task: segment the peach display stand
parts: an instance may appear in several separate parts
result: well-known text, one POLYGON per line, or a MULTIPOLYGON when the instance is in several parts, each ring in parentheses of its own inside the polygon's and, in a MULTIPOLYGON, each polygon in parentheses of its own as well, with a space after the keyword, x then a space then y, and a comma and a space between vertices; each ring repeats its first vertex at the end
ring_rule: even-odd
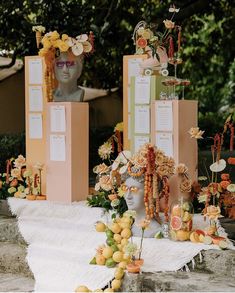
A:
POLYGON ((86 199, 88 195, 88 157, 89 147, 88 143, 89 137, 89 108, 88 103, 74 102, 52 102, 47 104, 47 186, 47 199, 53 201, 69 203, 86 199), (51 106, 64 106, 65 112, 65 131, 55 132, 51 131, 51 106), (65 160, 59 161, 52 159, 51 154, 51 148, 50 143, 51 135, 63 136, 65 139, 65 160))
POLYGON ((37 162, 44 164, 44 167, 42 173, 42 194, 46 194, 46 106, 47 102, 46 97, 46 92, 45 85, 43 77, 44 67, 45 67, 43 58, 36 56, 26 56, 25 59, 25 110, 26 132, 26 152, 27 168, 28 166, 31 170, 37 162), (30 132, 30 124, 29 120, 32 115, 39 117, 41 117, 42 127, 42 134, 40 138, 34 138, 35 130, 30 132), (41 91, 42 96, 36 96, 37 101, 34 100, 35 96, 32 95, 33 90, 41 91), (37 72, 34 71, 34 65, 40 70, 37 72), (32 96, 30 98, 30 91, 32 96), (36 66, 39 65, 39 67, 36 66))
POLYGON ((156 111, 157 103, 161 103, 163 101, 156 101, 152 102, 151 112, 151 142, 156 146, 156 133, 166 133, 166 135, 172 135, 173 157, 176 163, 176 164, 183 163, 188 167, 189 171, 189 175, 192 180, 196 180, 197 178, 198 152, 196 139, 191 138, 188 132, 191 127, 197 127, 198 120, 197 117, 198 110, 197 105, 197 101, 189 100, 174 100, 165 102, 172 102, 172 131, 157 131, 157 122, 156 111))

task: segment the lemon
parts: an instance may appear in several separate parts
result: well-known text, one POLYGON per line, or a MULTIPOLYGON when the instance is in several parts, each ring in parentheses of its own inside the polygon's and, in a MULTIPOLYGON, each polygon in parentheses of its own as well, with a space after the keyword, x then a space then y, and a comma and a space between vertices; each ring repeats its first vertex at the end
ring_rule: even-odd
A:
POLYGON ((123 259, 123 252, 119 251, 118 251, 114 252, 114 253, 112 257, 115 262, 120 263, 123 259))
POLYGON ((103 292, 103 290, 101 289, 98 289, 94 290, 94 292, 103 292))
POLYGON ((126 238, 126 239, 130 238, 132 234, 130 229, 128 228, 124 228, 122 232, 121 233, 122 238, 126 238))
POLYGON ((126 269, 127 262, 125 261, 121 261, 118 265, 118 267, 124 269, 122 270, 126 269))
POLYGON ((114 275, 115 279, 122 279, 124 275, 124 270, 122 268, 118 267, 116 270, 114 275))
POLYGON ((100 254, 96 256, 96 264, 99 265, 104 265, 106 261, 105 257, 102 255, 100 254))
POLYGON ((76 292, 90 292, 90 290, 85 286, 80 286, 76 288, 75 291, 76 292))
POLYGON ((97 232, 105 232, 106 226, 103 222, 97 222, 97 223, 95 227, 97 232))
POLYGON ((201 234, 199 236, 199 241, 203 243, 204 242, 204 238, 205 236, 201 234))
POLYGON ((121 243, 122 238, 120 234, 114 234, 113 238, 118 244, 121 243))
POLYGON ((103 250, 102 255, 107 259, 111 257, 112 257, 113 253, 113 249, 112 248, 108 246, 109 247, 105 247, 103 250))
POLYGON ((121 280, 117 279, 114 279, 111 284, 112 289, 116 290, 120 288, 122 283, 121 280))
POLYGON ((192 232, 190 235, 190 241, 194 243, 196 243, 200 242, 200 238, 198 237, 200 237, 196 232, 192 232))
POLYGON ((113 223, 110 228, 111 231, 116 234, 119 233, 120 233, 121 229, 120 225, 117 223, 113 223))
POLYGON ((128 244, 128 239, 124 238, 121 240, 121 245, 123 246, 127 244, 128 244))

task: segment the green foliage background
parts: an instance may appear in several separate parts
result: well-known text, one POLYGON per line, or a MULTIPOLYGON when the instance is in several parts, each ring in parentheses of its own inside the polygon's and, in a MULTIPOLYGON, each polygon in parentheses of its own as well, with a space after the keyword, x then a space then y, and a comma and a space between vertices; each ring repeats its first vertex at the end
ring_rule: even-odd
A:
MULTIPOLYGON (((107 88, 118 87, 122 90, 122 59, 123 55, 134 53, 134 46, 131 38, 134 27, 141 20, 158 24, 159 31, 163 29, 162 24, 163 20, 170 17, 168 10, 171 1, 149 0, 144 1, 140 0, 46 0, 11 0, 5 1, 1 0, 0 5, 0 49, 16 50, 18 56, 32 55, 37 54, 35 36, 31 29, 33 25, 44 25, 47 31, 54 30, 74 36, 92 30, 95 35, 95 41, 96 51, 94 55, 88 58, 82 78, 83 85, 101 88, 107 88)), ((235 34, 234 30, 235 24, 235 6, 234 1, 216 0, 212 1, 198 0, 173 1, 180 10, 175 19, 177 23, 183 25, 183 65, 179 67, 179 76, 190 79, 192 84, 186 91, 186 99, 198 99, 200 112, 199 119, 200 124, 206 127, 207 135, 215 134, 214 130, 223 125, 224 117, 234 110, 235 98, 235 34), (214 121, 212 127, 203 121, 214 121)))

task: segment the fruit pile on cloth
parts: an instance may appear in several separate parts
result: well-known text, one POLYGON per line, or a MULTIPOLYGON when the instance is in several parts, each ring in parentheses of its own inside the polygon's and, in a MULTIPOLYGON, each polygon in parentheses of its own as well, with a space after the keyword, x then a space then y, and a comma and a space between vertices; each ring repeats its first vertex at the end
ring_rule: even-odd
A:
MULTIPOLYGON (((77 286, 84 285, 92 290, 105 287, 114 277, 114 268, 107 268, 106 266, 90 265, 89 263, 96 252, 97 247, 105 243, 106 237, 105 233, 98 233, 95 229, 95 224, 98 220, 105 221, 103 213, 103 209, 87 207, 84 202, 69 204, 54 203, 46 201, 30 201, 14 198, 9 198, 8 202, 12 213, 17 216, 19 229, 22 235, 28 244, 27 259, 30 268, 34 274, 35 282, 35 291, 74 291, 77 286)), ((144 260, 142 271, 146 272, 175 271, 180 269, 189 262, 202 250, 207 249, 219 249, 217 245, 207 245, 199 243, 193 243, 188 241, 182 242, 177 242, 166 239, 145 238, 143 244, 143 251, 142 256, 144 260)), ((205 225, 201 216, 193 218, 197 228, 203 229, 205 225)), ((140 238, 133 237, 133 241, 138 245, 140 244, 140 238)))

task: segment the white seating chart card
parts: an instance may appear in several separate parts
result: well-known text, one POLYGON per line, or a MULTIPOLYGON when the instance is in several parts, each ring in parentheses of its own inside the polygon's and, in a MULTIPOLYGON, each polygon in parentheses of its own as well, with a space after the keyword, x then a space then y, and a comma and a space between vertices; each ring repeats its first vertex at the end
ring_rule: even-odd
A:
POLYGON ((54 106, 54 105, 50 107, 50 120, 51 118, 50 124, 51 132, 64 132, 66 131, 66 127, 65 110, 65 106, 61 105, 58 105, 54 106))
POLYGON ((29 93, 29 111, 36 112, 42 112, 43 110, 43 93, 42 86, 30 86, 28 87, 29 93))
POLYGON ((29 122, 28 120, 29 126, 29 138, 32 139, 42 139, 43 135, 42 117, 42 114, 40 113, 30 113, 29 116, 29 122))
POLYGON ((166 155, 172 157, 173 157, 173 137, 172 133, 156 133, 156 137, 155 141, 156 141, 155 145, 160 149, 165 152, 166 155))
POLYGON ((134 123, 134 133, 145 134, 149 134, 150 132, 150 107, 148 106, 141 106, 137 105, 139 106, 135 106, 135 110, 134 115, 135 118, 134 123))
POLYGON ((50 160, 53 161, 65 161, 66 159, 65 135, 57 135, 54 134, 50 135, 50 160))
POLYGON ((149 136, 135 136, 134 139, 134 152, 137 152, 141 146, 142 146, 146 143, 149 143, 150 141, 150 140, 149 136))
POLYGON ((149 104, 150 102, 150 76, 143 76, 141 77, 136 77, 135 82, 135 104, 149 104))
POLYGON ((174 156, 173 139, 173 105, 172 101, 156 101, 155 106, 155 145, 160 149, 165 152, 166 155, 172 157, 174 156))
POLYGON ((173 114, 172 101, 157 101, 155 111, 157 112, 155 113, 156 121, 155 119, 156 127, 155 125, 156 131, 173 131, 173 114))
POLYGON ((43 70, 42 59, 36 58, 38 59, 34 58, 36 59, 30 59, 28 63, 29 77, 29 82, 27 82, 31 85, 43 84, 43 70))

